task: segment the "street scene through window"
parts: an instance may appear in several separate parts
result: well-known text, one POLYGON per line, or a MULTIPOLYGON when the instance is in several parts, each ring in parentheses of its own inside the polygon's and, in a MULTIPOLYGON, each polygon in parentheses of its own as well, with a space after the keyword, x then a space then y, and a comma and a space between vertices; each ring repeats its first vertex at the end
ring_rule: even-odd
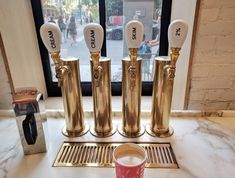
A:
MULTIPOLYGON (((142 81, 152 81, 153 77, 153 70, 154 58, 159 55, 160 32, 161 16, 162 0, 135 1, 131 0, 111 0, 113 1, 105 0, 106 14, 106 31, 104 32, 106 36, 106 40, 107 57, 111 57, 111 78, 112 82, 117 82, 121 81, 122 75, 121 62, 122 58, 128 56, 128 50, 125 43, 124 34, 124 28, 127 22, 134 19, 143 23, 145 29, 142 43, 138 51, 138 55, 143 59, 142 66, 142 81)), ((84 27, 89 23, 99 23, 99 7, 98 0, 41 0, 43 9, 44 23, 50 22, 58 25, 62 33, 61 56, 63 58, 67 58, 74 57, 79 59, 81 77, 81 81, 91 81, 90 70, 90 54, 86 46, 83 34, 84 27)), ((56 82, 57 80, 55 76, 54 65, 51 59, 52 81, 56 82)))

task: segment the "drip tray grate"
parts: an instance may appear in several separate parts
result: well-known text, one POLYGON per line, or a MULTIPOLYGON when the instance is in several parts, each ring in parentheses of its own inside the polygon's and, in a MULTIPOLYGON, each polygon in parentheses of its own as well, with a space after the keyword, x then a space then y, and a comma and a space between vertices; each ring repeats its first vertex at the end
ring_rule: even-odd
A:
MULTIPOLYGON (((114 167, 113 159, 112 155, 115 148, 123 143, 94 143, 88 142, 90 143, 78 142, 64 142, 57 156, 53 166, 56 167, 114 167)), ((148 157, 147 158, 146 167, 151 168, 179 168, 173 151, 170 143, 136 143, 144 148, 147 152, 148 157)))

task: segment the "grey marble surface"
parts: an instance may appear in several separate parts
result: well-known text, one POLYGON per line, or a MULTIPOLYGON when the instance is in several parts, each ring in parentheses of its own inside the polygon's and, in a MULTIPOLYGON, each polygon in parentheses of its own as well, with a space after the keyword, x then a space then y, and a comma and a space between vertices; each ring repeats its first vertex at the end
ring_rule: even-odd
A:
MULTIPOLYGON (((176 117, 171 119, 171 124, 175 131, 172 137, 165 139, 154 138, 145 133, 144 135, 138 138, 131 139, 127 139, 121 136, 117 133, 113 136, 108 138, 102 139, 95 138, 89 133, 82 137, 71 139, 66 138, 61 134, 61 130, 64 125, 64 119, 58 118, 50 118, 44 123, 46 127, 46 135, 48 151, 47 153, 32 155, 28 156, 24 156, 20 141, 16 123, 14 118, 0 118, 0 139, 1 143, 0 150, 0 177, 15 178, 40 178, 44 177, 57 178, 102 178, 108 178, 115 177, 115 172, 114 168, 59 168, 51 167, 63 141, 139 141, 162 142, 170 142, 174 150, 180 169, 145 169, 145 178, 199 178, 235 178, 235 118, 225 117, 193 118, 178 118, 176 117)), ((115 117, 114 124, 121 125, 121 120, 115 117)), ((142 119, 143 126, 149 123, 149 119, 142 119)), ((87 119, 88 123, 92 126, 92 119, 87 119)))

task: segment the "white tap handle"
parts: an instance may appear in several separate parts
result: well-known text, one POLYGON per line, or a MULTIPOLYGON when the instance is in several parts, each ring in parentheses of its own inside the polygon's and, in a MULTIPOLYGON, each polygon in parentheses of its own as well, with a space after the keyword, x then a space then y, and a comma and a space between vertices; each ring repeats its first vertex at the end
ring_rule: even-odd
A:
POLYGON ((188 30, 188 26, 186 22, 180 19, 179 20, 175 20, 172 22, 171 23, 168 29, 168 36, 169 44, 170 48, 181 48, 186 38, 188 30))
POLYGON ((143 39, 144 29, 144 27, 142 23, 136 20, 131 20, 133 21, 129 21, 126 25, 125 30, 125 37, 128 49, 129 48, 139 48, 143 39))
POLYGON ((103 38, 104 34, 102 26, 99 24, 93 23, 89 23, 91 24, 86 25, 83 31, 85 40, 87 47, 91 53, 96 52, 100 52, 103 44, 103 38))
POLYGON ((53 23, 45 23, 47 24, 43 24, 40 29, 40 34, 43 42, 49 52, 52 53, 59 52, 61 47, 61 32, 58 26, 59 25, 57 25, 53 23))

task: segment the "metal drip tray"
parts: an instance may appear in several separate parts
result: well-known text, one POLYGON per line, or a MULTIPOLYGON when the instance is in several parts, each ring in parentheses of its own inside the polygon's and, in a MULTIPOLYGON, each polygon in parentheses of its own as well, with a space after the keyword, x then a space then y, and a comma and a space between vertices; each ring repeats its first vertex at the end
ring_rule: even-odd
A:
MULTIPOLYGON (((115 148, 124 143, 106 143, 108 142, 103 143, 99 143, 69 142, 64 142, 57 156, 53 166, 56 167, 114 167, 113 159, 112 155, 115 148)), ((147 162, 145 167, 152 168, 178 168, 178 165, 170 143, 136 143, 144 148, 147 152, 148 157, 147 158, 147 162)))

